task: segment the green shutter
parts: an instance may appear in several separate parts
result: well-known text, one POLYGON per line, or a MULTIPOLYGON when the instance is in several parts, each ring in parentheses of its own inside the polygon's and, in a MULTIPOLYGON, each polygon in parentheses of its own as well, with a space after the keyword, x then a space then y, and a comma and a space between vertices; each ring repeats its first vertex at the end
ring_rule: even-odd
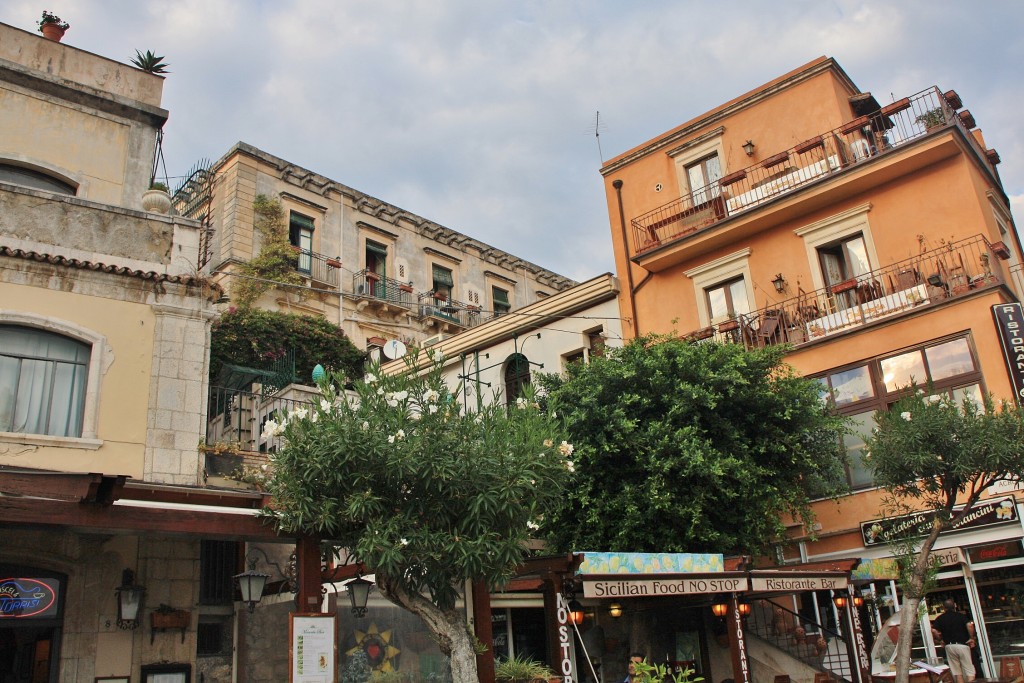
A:
POLYGON ((492 299, 495 307, 503 307, 510 308, 511 306, 508 297, 508 291, 496 287, 492 287, 492 299))
POLYGON ((387 257, 387 247, 378 243, 367 240, 366 244, 366 248, 367 252, 370 252, 382 257, 387 257))
POLYGON ((301 229, 314 230, 314 220, 311 218, 295 212, 291 212, 290 217, 290 225, 301 229))
POLYGON ((450 287, 454 287, 454 282, 452 276, 452 272, 449 270, 440 266, 434 265, 432 267, 434 285, 444 285, 450 287))

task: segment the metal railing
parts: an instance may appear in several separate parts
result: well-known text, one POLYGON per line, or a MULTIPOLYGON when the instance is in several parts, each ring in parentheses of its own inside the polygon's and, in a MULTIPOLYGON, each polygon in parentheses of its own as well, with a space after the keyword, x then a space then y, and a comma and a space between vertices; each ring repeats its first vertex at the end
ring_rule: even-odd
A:
POLYGON ((978 235, 922 252, 918 255, 826 287, 807 292, 799 290, 796 296, 689 334, 692 340, 712 338, 722 341, 741 343, 748 348, 784 343, 803 344, 948 300, 962 297, 982 288, 1007 283, 1007 270, 984 236, 978 235))
POLYGON ((485 315, 479 307, 475 306, 443 296, 439 296, 433 292, 420 293, 418 300, 420 319, 430 318, 430 317, 465 328, 471 328, 490 318, 489 314, 485 315))
POLYGON ((398 281, 367 269, 353 274, 353 293, 359 296, 363 296, 413 309, 418 305, 418 298, 413 289, 408 283, 398 281))
POLYGON ((337 260, 309 250, 295 248, 297 260, 294 267, 299 273, 311 278, 315 282, 324 284, 337 290, 339 279, 337 274, 342 265, 337 260))
POLYGON ((311 400, 299 398, 299 392, 285 390, 275 393, 264 393, 254 384, 255 392, 216 386, 209 387, 208 415, 205 441, 208 447, 214 444, 223 444, 227 451, 262 452, 274 451, 281 445, 279 437, 264 438, 262 434, 267 421, 272 419, 279 423, 296 409, 304 408, 309 411, 314 405, 311 400))
POLYGON ((886 154, 939 128, 954 124, 961 128, 984 160, 985 152, 969 132, 970 123, 968 111, 957 115, 951 101, 959 106, 955 93, 941 94, 936 87, 881 107, 876 113, 859 117, 837 128, 815 136, 793 147, 692 191, 684 196, 632 219, 636 252, 639 254, 698 231, 814 182, 854 167, 869 159, 886 154))
POLYGON ((758 600, 752 605, 751 614, 746 620, 746 629, 748 634, 755 636, 819 672, 827 672, 841 681, 853 681, 853 674, 850 664, 847 639, 842 634, 768 600, 758 600))

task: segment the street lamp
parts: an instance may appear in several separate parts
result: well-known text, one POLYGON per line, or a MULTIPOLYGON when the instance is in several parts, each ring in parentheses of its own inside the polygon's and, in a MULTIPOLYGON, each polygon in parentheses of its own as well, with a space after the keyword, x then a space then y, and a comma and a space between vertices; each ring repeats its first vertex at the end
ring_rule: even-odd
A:
POLYGON ((847 606, 848 602, 847 596, 840 594, 838 594, 833 597, 833 601, 835 605, 839 610, 843 610, 847 606))
POLYGON ((713 615, 719 618, 723 618, 727 614, 728 608, 728 603, 715 603, 711 605, 711 608, 713 615))
POLYGON ((582 605, 576 600, 574 599, 569 601, 568 606, 570 622, 576 625, 582 624, 584 617, 584 611, 582 605))
POLYGON ((614 602, 609 605, 608 610, 609 616, 613 618, 618 618, 622 616, 623 612, 622 607, 620 603, 614 602))
POLYGON ((249 562, 248 570, 234 577, 238 584, 242 600, 246 605, 249 613, 253 612, 256 604, 260 602, 266 584, 271 575, 255 571, 255 568, 257 559, 250 553, 251 560, 249 562))
POLYGON ((374 584, 370 581, 363 579, 361 575, 346 584, 346 588, 350 600, 352 613, 355 617, 360 618, 366 615, 369 592, 374 584))
POLYGON ((145 586, 135 585, 135 574, 133 570, 127 568, 123 570, 121 585, 115 589, 118 603, 118 609, 117 624, 119 628, 126 630, 133 630, 139 626, 139 615, 145 590, 145 586))

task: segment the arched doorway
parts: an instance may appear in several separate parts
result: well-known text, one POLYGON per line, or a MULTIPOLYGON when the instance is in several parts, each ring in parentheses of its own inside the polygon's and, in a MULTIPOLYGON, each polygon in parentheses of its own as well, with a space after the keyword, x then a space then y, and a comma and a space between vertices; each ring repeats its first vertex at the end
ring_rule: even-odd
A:
POLYGON ((513 405, 516 399, 522 395, 524 388, 531 383, 530 363, 527 357, 520 353, 514 353, 507 358, 504 364, 503 376, 504 380, 504 393, 506 405, 513 405))

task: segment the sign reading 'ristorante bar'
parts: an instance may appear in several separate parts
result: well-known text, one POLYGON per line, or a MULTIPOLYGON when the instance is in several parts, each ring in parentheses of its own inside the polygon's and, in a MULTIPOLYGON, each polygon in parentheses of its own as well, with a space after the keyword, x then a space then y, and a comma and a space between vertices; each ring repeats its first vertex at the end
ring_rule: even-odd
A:
POLYGON ((751 591, 775 591, 798 592, 824 590, 838 590, 847 588, 848 582, 846 576, 836 576, 832 577, 818 576, 799 577, 795 576, 773 576, 753 575, 751 579, 751 591))
MULTIPOLYGON (((934 515, 933 511, 923 511, 919 513, 863 522, 860 524, 864 546, 871 546, 884 543, 890 538, 926 536, 934 515)), ((959 531, 1008 522, 1018 521, 1017 509, 1014 497, 1010 497, 988 499, 980 502, 958 523, 949 531, 959 531)))
POLYGON ((1024 403, 1024 310, 1021 303, 1013 303, 996 305, 992 307, 993 316, 1004 354, 1004 358, 1010 378, 1013 384, 1015 399, 1018 405, 1024 403))

